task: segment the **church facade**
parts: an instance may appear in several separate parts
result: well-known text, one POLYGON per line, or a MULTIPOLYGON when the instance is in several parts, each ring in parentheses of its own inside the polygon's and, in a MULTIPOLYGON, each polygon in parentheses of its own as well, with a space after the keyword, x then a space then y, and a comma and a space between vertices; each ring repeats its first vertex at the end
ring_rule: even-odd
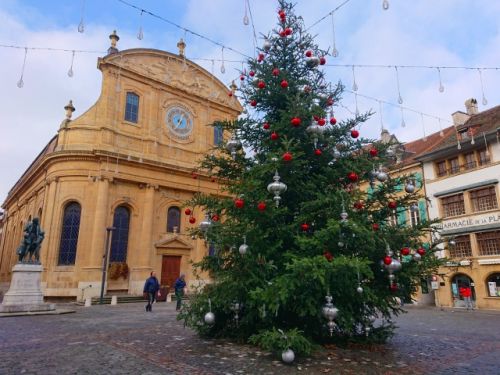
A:
POLYGON ((142 294, 144 281, 151 271, 155 271, 163 286, 170 286, 180 273, 185 273, 189 285, 208 280, 208 275, 201 275, 201 280, 196 280, 190 263, 201 260, 209 251, 204 240, 191 238, 188 229, 197 226, 205 215, 197 208, 191 208, 192 214, 185 215, 185 202, 198 192, 221 195, 217 181, 196 168, 199 161, 224 137, 219 129, 210 126, 214 121, 235 119, 242 112, 242 107, 221 82, 202 68, 184 57, 184 43, 179 43, 179 55, 151 49, 132 49, 119 52, 115 47, 118 37, 115 33, 110 36, 112 45, 107 56, 97 59, 103 77, 100 97, 94 105, 77 118, 71 119, 74 108, 71 102, 65 107, 67 115, 59 130, 10 191, 3 205, 2 232, 0 239, 0 286, 3 291, 8 289, 12 268, 16 261, 16 249, 21 241, 24 227, 32 218, 39 217, 46 236, 41 249, 41 262, 43 266, 42 285, 46 297, 75 297, 79 300, 100 294, 104 255, 109 251, 109 263, 105 285, 106 293, 142 294))

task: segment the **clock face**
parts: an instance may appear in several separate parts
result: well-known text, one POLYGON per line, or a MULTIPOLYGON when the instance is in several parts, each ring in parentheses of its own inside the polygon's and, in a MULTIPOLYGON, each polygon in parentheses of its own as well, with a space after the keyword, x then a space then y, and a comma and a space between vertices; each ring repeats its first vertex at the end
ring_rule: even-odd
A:
POLYGON ((178 106, 173 106, 168 109, 166 115, 166 124, 168 129, 171 134, 180 139, 188 139, 192 132, 193 128, 193 117, 191 113, 186 109, 182 107, 178 106))

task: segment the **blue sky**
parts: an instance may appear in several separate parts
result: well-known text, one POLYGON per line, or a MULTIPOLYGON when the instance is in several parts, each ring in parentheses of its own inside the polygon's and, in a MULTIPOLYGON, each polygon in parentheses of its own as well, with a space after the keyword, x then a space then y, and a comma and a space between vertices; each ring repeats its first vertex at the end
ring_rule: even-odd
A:
MULTIPOLYGON (((338 58, 328 57, 328 63, 355 64, 466 66, 500 66, 500 1, 486 0, 418 0, 412 1, 390 0, 390 10, 382 11, 382 0, 351 0, 334 15, 338 58)), ((66 75, 71 62, 71 52, 28 51, 24 76, 24 87, 20 90, 16 85, 21 73, 24 50, 0 48, 1 61, 0 68, 0 132, 0 166, 3 176, 0 182, 0 201, 47 142, 56 132, 64 115, 63 106, 73 98, 77 116, 93 104, 99 95, 101 78, 96 66, 97 54, 76 54, 73 67, 74 75, 71 79, 66 75)), ((32 46, 105 51, 109 44, 108 35, 115 28, 120 36, 119 48, 150 47, 175 52, 178 38, 186 37, 188 58, 221 59, 221 48, 180 30, 124 5, 117 0, 85 0, 85 33, 77 33, 77 26, 80 21, 82 1, 1 0, 0 5, 0 43, 32 46), (141 23, 144 31, 144 40, 135 38, 141 23)), ((438 71, 422 69, 399 69, 400 87, 404 106, 443 118, 442 127, 449 126, 451 112, 464 109, 463 103, 469 96, 479 99, 481 110, 500 104, 500 71, 483 71, 484 92, 489 104, 481 105, 482 93, 477 70, 441 70, 445 92, 439 93, 438 71)), ((245 0, 126 0, 251 56, 253 52, 252 28, 242 24, 245 0)), ((398 95, 394 69, 356 68, 356 78, 359 93, 397 104, 398 95)), ((401 108, 382 104, 382 124, 404 141, 423 137, 421 115, 404 110, 406 128, 401 128, 401 108)), ((277 2, 272 0, 249 0, 257 33, 265 33, 275 26, 277 2)), ((296 10, 304 19, 309 26, 344 1, 298 0, 296 10)), ((364 137, 377 137, 380 132, 381 122, 378 102, 358 97, 359 111, 372 110, 377 113, 359 129, 364 137)), ((332 24, 330 17, 310 30, 317 35, 317 43, 325 49, 332 45, 332 24)), ((343 67, 326 67, 331 82, 342 81, 349 90, 352 86, 352 69, 343 67)), ((226 73, 221 75, 220 62, 215 62, 214 73, 226 84, 236 77, 242 63, 225 63, 226 73)), ((355 110, 354 95, 346 92, 341 106, 335 116, 341 120, 355 110)), ((437 119, 423 116, 426 134, 440 129, 437 119)), ((242 60, 241 56, 225 50, 225 59, 242 60)), ((196 61, 209 71, 213 68, 209 61, 196 61)))

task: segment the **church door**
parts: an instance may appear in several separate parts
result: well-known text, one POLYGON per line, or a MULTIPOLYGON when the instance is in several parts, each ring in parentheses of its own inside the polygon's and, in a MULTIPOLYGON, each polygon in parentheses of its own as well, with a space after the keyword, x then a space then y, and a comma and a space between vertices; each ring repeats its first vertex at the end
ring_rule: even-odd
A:
POLYGON ((162 259, 161 281, 160 282, 163 292, 161 293, 166 293, 173 290, 173 287, 176 280, 180 275, 180 270, 181 256, 170 256, 164 255, 162 259), (168 286, 168 289, 164 289, 165 286, 168 286))

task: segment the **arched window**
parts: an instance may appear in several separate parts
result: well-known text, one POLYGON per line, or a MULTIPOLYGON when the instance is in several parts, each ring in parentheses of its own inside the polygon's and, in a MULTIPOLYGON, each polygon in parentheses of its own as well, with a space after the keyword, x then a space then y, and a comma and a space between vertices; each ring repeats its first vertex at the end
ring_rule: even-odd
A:
POLYGON ((126 96, 125 118, 126 121, 137 123, 138 121, 139 98, 139 97, 136 93, 128 92, 126 96))
POLYGON ((58 265, 71 265, 75 264, 80 222, 81 212, 81 207, 79 203, 75 202, 71 202, 65 207, 63 217, 60 241, 59 252, 58 265))
POLYGON ((500 299, 500 273, 492 273, 487 279, 487 285, 488 295, 491 297, 499 297, 500 299))
POLYGON ((130 212, 128 208, 124 206, 120 206, 115 209, 113 223, 114 230, 112 236, 110 258, 110 262, 126 262, 128 243, 129 230, 130 216, 130 212))
POLYGON ((179 207, 173 206, 168 209, 167 218, 167 232, 179 232, 180 230, 180 211, 179 207), (176 230, 173 229, 176 228, 176 230))
POLYGON ((214 125, 214 145, 217 146, 221 145, 223 141, 223 129, 220 125, 216 125, 215 127, 214 125))

